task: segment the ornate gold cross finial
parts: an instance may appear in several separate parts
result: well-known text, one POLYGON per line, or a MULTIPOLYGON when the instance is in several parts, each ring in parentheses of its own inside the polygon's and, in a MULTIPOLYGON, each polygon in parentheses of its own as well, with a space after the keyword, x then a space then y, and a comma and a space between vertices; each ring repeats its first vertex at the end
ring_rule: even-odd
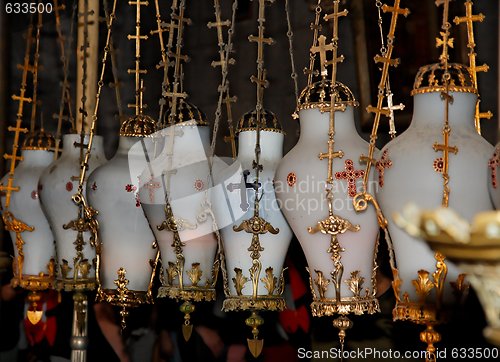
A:
POLYGON ((451 130, 449 123, 449 105, 453 102, 453 98, 449 93, 450 78, 448 62, 449 60, 448 47, 453 47, 453 38, 449 38, 450 34, 449 30, 451 26, 448 21, 449 11, 449 0, 436 0, 436 6, 444 5, 443 13, 442 30, 440 34, 443 38, 436 38, 436 47, 443 47, 442 53, 440 57, 440 61, 444 68, 443 81, 445 85, 445 91, 441 92, 441 96, 445 103, 444 125, 442 130, 443 138, 443 143, 438 145, 437 141, 433 146, 433 149, 437 152, 443 152, 442 160, 435 160, 438 164, 442 161, 442 166, 435 168, 438 172, 442 173, 443 187, 442 206, 448 207, 450 190, 449 183, 449 176, 448 172, 449 168, 449 152, 456 154, 458 153, 458 148, 454 146, 449 146, 449 137, 451 130))
MULTIPOLYGON (((479 66, 476 65, 476 59, 474 34, 473 23, 476 22, 484 22, 485 16, 481 13, 474 15, 472 9, 473 4, 471 0, 467 0, 464 5, 466 9, 466 16, 462 17, 455 17, 453 21, 457 25, 465 23, 467 27, 468 41, 467 47, 469 48, 468 58, 469 56, 469 66, 473 79, 475 88, 478 88, 477 75, 478 72, 487 72, 490 67, 486 64, 479 66)), ((484 112, 480 112, 479 104, 480 100, 477 100, 475 114, 475 126, 478 133, 481 134, 481 129, 480 120, 484 118, 489 119, 494 115, 490 111, 484 112)))
POLYGON ((450 34, 449 30, 451 26, 448 20, 449 14, 449 4, 450 0, 435 0, 436 7, 437 6, 443 5, 443 14, 442 31, 440 32, 441 38, 436 37, 436 48, 442 47, 442 52, 439 58, 442 64, 444 64, 446 68, 446 72, 449 70, 447 69, 449 57, 448 51, 448 47, 453 48, 453 38, 450 38, 450 34))
POLYGON ((28 72, 33 68, 30 64, 30 53, 32 45, 32 39, 33 25, 31 22, 27 31, 24 61, 23 65, 18 65, 18 68, 22 70, 21 86, 19 95, 12 95, 12 99, 18 102, 18 108, 16 116, 16 123, 15 127, 9 126, 8 129, 9 132, 14 132, 14 137, 11 154, 5 153, 3 156, 5 160, 10 160, 9 174, 6 186, 0 183, 0 191, 5 191, 6 198, 5 205, 5 209, 9 209, 12 192, 16 192, 20 190, 20 188, 14 186, 14 175, 16 166, 16 162, 23 160, 23 157, 17 154, 19 147, 20 133, 27 133, 28 129, 21 127, 25 103, 31 103, 32 99, 26 96, 27 76, 28 72))
POLYGON ((326 21, 333 19, 333 26, 332 24, 333 32, 332 42, 333 48, 333 56, 331 61, 326 62, 326 65, 332 65, 332 88, 335 84, 337 72, 337 63, 341 62, 345 59, 343 55, 338 56, 338 33, 339 17, 347 16, 348 12, 346 9, 339 11, 339 0, 333 0, 333 12, 329 14, 325 14, 324 19, 326 21))
POLYGON ((187 62, 190 57, 181 54, 184 29, 184 24, 191 25, 191 20, 185 17, 185 1, 181 1, 180 6, 173 7, 178 4, 176 0, 172 6, 171 24, 172 26, 169 30, 169 40, 167 45, 169 49, 173 46, 173 38, 174 28, 177 28, 176 48, 174 53, 170 51, 168 56, 174 58, 174 80, 172 85, 171 83, 171 88, 163 92, 163 96, 169 98, 170 112, 169 118, 169 123, 173 123, 177 114, 178 100, 187 98, 188 95, 182 89, 182 79, 181 75, 182 71, 181 66, 181 61, 187 62))
POLYGON ((136 34, 130 34, 127 36, 128 40, 135 40, 135 69, 128 69, 127 72, 135 75, 135 87, 136 91, 135 100, 135 104, 128 104, 128 108, 135 108, 135 114, 137 115, 141 114, 143 106, 142 104, 141 79, 141 74, 147 74, 147 69, 140 69, 141 47, 141 40, 148 40, 148 35, 141 35, 141 6, 148 6, 150 2, 146 1, 135 0, 137 1, 129 1, 128 4, 136 6, 136 34))
POLYGON ((215 22, 210 22, 206 25, 209 29, 216 28, 219 48, 219 61, 212 61, 211 66, 214 67, 220 66, 223 80, 218 90, 222 93, 223 101, 225 105, 229 131, 229 136, 224 136, 224 141, 231 143, 232 156, 234 160, 236 157, 236 149, 235 134, 233 124, 231 103, 236 102, 237 98, 234 96, 230 96, 229 87, 229 82, 227 79, 228 69, 228 65, 236 64, 234 58, 230 57, 231 50, 230 39, 228 34, 228 44, 225 43, 223 35, 223 27, 230 27, 233 25, 231 20, 222 20, 221 15, 220 0, 214 0, 215 22))
POLYGON ((318 45, 310 47, 310 51, 314 54, 319 53, 320 57, 320 73, 323 78, 326 78, 327 74, 326 65, 327 61, 326 60, 326 52, 329 51, 333 51, 334 47, 333 43, 326 44, 326 38, 324 35, 320 35, 318 39, 318 45))

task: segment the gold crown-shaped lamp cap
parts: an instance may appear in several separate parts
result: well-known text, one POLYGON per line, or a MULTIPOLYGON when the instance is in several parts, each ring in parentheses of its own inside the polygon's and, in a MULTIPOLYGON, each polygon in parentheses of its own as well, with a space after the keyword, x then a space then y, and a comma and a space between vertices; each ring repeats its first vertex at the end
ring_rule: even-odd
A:
POLYGON ((331 80, 322 80, 312 84, 304 89, 301 93, 298 100, 296 112, 306 109, 330 107, 333 98, 335 107, 346 106, 352 106, 354 107, 359 105, 350 89, 342 83, 337 81, 333 88, 331 80))
MULTIPOLYGON (((262 131, 270 131, 274 132, 285 133, 277 117, 273 112, 263 109, 262 108, 260 120, 260 125, 259 129, 262 131)), ((240 119, 237 126, 236 130, 236 134, 245 131, 253 131, 257 130, 257 112, 255 109, 244 114, 240 119)))
POLYGON ((143 114, 135 115, 130 117, 121 124, 119 135, 125 137, 151 137, 156 131, 156 122, 152 118, 148 116, 143 114))
POLYGON ((53 136, 42 128, 33 132, 28 133, 24 141, 22 146, 22 150, 52 150, 55 145, 55 140, 53 136))
MULTIPOLYGON (((420 67, 415 79, 413 90, 411 91, 411 95, 434 92, 439 92, 446 91, 445 74, 445 68, 443 64, 439 63, 435 63, 420 67)), ((448 63, 449 83, 448 91, 472 93, 477 94, 477 90, 474 84, 473 78, 469 68, 463 64, 455 63, 448 63)))
POLYGON ((204 113, 196 106, 193 104, 188 102, 183 99, 179 99, 177 106, 176 113, 173 118, 173 122, 170 118, 171 110, 172 109, 168 109, 165 114, 165 119, 167 122, 167 124, 173 124, 177 125, 182 124, 195 124, 198 126, 208 126, 209 124, 204 113))

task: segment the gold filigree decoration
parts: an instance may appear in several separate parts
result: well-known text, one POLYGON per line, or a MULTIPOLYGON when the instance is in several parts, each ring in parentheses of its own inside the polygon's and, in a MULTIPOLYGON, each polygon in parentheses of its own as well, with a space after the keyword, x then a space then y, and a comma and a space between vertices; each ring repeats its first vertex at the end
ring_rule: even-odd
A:
POLYGON ((271 224, 261 217, 258 214, 247 220, 245 220, 238 226, 233 226, 233 230, 236 232, 245 231, 245 232, 253 234, 252 239, 251 245, 248 249, 251 253, 251 259, 260 259, 260 253, 265 249, 260 245, 259 235, 266 234, 268 231, 272 234, 278 234, 280 229, 274 228, 271 224))
POLYGON ((15 245, 18 253, 17 260, 17 268, 16 266, 17 273, 17 277, 22 278, 23 273, 24 253, 23 249, 24 241, 21 234, 26 231, 33 232, 36 228, 29 226, 15 217, 11 212, 5 211, 2 216, 3 221, 5 226, 5 230, 15 233, 16 237, 15 245))
POLYGON ((323 276, 323 272, 318 270, 315 270, 316 275, 317 273, 317 277, 314 281, 318 290, 319 296, 321 300, 325 299, 325 295, 329 284, 330 284, 330 280, 326 278, 323 276))
POLYGON ((334 236, 345 233, 347 231, 351 231, 355 232, 360 230, 360 226, 351 224, 349 221, 339 216, 331 214, 327 218, 323 220, 318 222, 316 226, 312 227, 308 227, 308 232, 312 234, 319 232, 324 234, 328 234, 334 236))
POLYGON ((353 293, 355 297, 359 297, 361 292, 364 281, 364 277, 361 277, 359 269, 355 271, 351 272, 351 276, 349 279, 345 280, 345 282, 348 286, 351 292, 353 293))
POLYGON ((235 275, 232 279, 236 292, 238 296, 242 296, 242 291, 244 287, 244 285, 248 282, 248 278, 242 275, 242 269, 238 268, 234 268, 235 274, 235 275))
POLYGON ((174 280, 178 273, 176 263, 170 262, 169 260, 168 264, 168 268, 166 269, 167 275, 167 284, 169 285, 173 285, 174 280))
POLYGON ((192 287, 183 287, 183 289, 176 287, 168 286, 170 287, 161 287, 158 289, 158 293, 157 297, 160 298, 168 297, 172 299, 187 301, 199 302, 204 301, 215 301, 215 289, 212 287, 201 287, 199 286, 191 288, 192 287))
POLYGON ((286 304, 284 298, 280 296, 275 295, 271 296, 260 296, 257 299, 252 296, 243 296, 229 297, 224 299, 223 306, 222 310, 226 312, 235 311, 261 310, 263 311, 282 311, 286 308, 286 304))
POLYGON ((68 274, 72 269, 71 265, 70 267, 68 261, 64 259, 62 259, 62 265, 60 265, 61 273, 61 274, 64 280, 65 279, 68 277, 68 274))
POLYGON ((272 295, 277 285, 278 279, 278 278, 274 276, 272 267, 269 267, 265 269, 266 276, 260 279, 264 284, 268 292, 268 295, 272 295))
POLYGON ((191 270, 186 271, 191 282, 193 287, 196 287, 201 279, 202 275, 202 271, 200 268, 200 263, 192 263, 192 267, 191 270))

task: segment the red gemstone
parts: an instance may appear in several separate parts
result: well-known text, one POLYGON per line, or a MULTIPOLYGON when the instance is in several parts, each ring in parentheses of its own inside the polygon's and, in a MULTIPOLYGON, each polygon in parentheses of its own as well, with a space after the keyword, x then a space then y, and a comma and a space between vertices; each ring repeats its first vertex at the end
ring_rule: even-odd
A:
POLYGON ((73 190, 73 184, 70 180, 69 183, 68 181, 66 185, 66 189, 69 193, 70 192, 73 190))

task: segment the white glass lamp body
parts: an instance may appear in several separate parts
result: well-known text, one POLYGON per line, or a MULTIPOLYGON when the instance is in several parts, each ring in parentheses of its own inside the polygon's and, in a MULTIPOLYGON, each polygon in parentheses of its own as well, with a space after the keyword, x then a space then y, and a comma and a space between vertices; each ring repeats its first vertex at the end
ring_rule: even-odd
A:
MULTIPOLYGON (((442 205, 443 193, 443 178, 441 172, 435 171, 443 168, 439 159, 443 157, 443 151, 436 152, 432 146, 443 143, 443 129, 445 110, 445 102, 438 91, 414 95, 414 110, 412 122, 408 130, 387 144, 381 151, 386 163, 390 161, 390 167, 386 168, 378 167, 378 176, 383 169, 383 187, 378 188, 377 197, 383 212, 389 222, 389 230, 392 238, 401 285, 401 294, 408 293, 410 300, 417 300, 415 288, 412 284, 412 280, 417 279, 417 272, 422 269, 432 274, 436 268, 434 253, 423 241, 411 236, 397 226, 393 221, 393 214, 401 212, 408 203, 415 203, 420 209, 433 209, 442 205)), ((476 95, 464 92, 449 92, 453 97, 453 102, 449 104, 449 124, 451 128, 448 145, 457 147, 457 154, 449 153, 449 206, 470 222, 476 213, 493 209, 487 190, 488 176, 486 166, 494 148, 484 138, 477 134, 474 127, 474 114, 476 95)), ((446 301, 451 301, 452 294, 449 282, 455 282, 460 272, 456 266, 448 262, 448 272, 444 296, 446 301)), ((432 300, 435 294, 431 293, 428 299, 432 300)))
MULTIPOLYGON (((21 153, 24 159, 18 164, 15 170, 14 181, 14 185, 21 189, 17 192, 12 192, 8 211, 12 213, 15 218, 30 227, 34 227, 34 231, 26 231, 21 234, 24 244, 22 247, 22 252, 24 256, 22 264, 22 278, 27 279, 30 277, 39 278, 48 277, 53 278, 54 261, 49 271, 48 265, 55 255, 54 237, 49 224, 43 212, 39 198, 38 183, 40 176, 47 167, 53 160, 53 152, 44 150, 23 150, 21 153)), ((19 266, 16 262, 19 256, 19 250, 16 246, 16 233, 11 231, 10 235, 14 245, 14 251, 15 255, 14 267, 15 273, 19 273, 19 266)), ((5 185, 7 184, 8 174, 0 181, 5 185)), ((5 211, 5 196, 1 196, 2 206, 5 211)), ((23 286, 22 280, 20 285, 23 286)))
MULTIPOLYGON (((77 219, 79 211, 77 205, 73 202, 72 197, 78 190, 80 170, 80 147, 74 143, 81 143, 81 136, 77 134, 63 135, 63 151, 60 157, 45 169, 39 181, 39 191, 43 209, 49 221, 56 240, 56 246, 59 268, 57 277, 63 281, 82 278, 90 280, 95 278, 94 260, 96 255, 95 249, 91 247, 89 242, 90 232, 83 232, 84 243, 82 250, 82 260, 86 260, 90 265, 90 269, 84 271, 80 268, 75 268, 74 259, 77 255, 74 244, 77 238, 77 231, 62 227, 71 221, 77 219), (75 269, 77 269, 77 274, 75 277, 75 269)), ((104 154, 102 137, 95 136, 93 142, 89 164, 89 174, 97 167, 103 164, 106 160, 104 154)), ((84 145, 88 142, 88 134, 84 138, 84 145)), ((83 190, 85 196, 86 186, 86 181, 83 190)))
POLYGON ((215 236, 213 219, 210 213, 204 213, 208 199, 207 191, 211 184, 208 159, 210 139, 210 128, 206 126, 197 126, 195 121, 179 123, 160 131, 163 140, 159 155, 152 157, 151 170, 145 169, 141 176, 139 194, 144 212, 154 233, 160 249, 163 271, 165 278, 163 286, 159 291, 159 297, 178 297, 182 295, 189 298, 184 292, 192 287, 208 289, 202 297, 209 300, 214 298, 212 273, 217 247, 217 240, 215 236), (166 220, 166 193, 178 231, 183 258, 182 273, 173 272, 179 258, 174 243, 174 232, 168 228, 159 229, 166 220), (172 273, 176 273, 175 278, 172 273))
MULTIPOLYGON (((312 281, 318 279, 318 271, 328 280, 335 267, 329 250, 331 237, 320 232, 310 233, 307 229, 330 216, 325 190, 328 173, 328 159, 319 160, 319 153, 328 153, 330 115, 329 111, 321 112, 319 108, 300 109, 300 137, 297 144, 286 154, 279 166, 276 175, 276 191, 278 199, 283 207, 283 212, 299 241, 306 257, 311 279, 311 286, 315 301, 323 299, 317 283, 312 281)), ((335 120, 334 151, 342 151, 344 156, 334 159, 332 164, 333 180, 333 214, 361 227, 358 231, 347 231, 337 237, 342 248, 341 259, 343 270, 340 286, 340 298, 348 304, 359 297, 366 298, 357 313, 367 312, 372 313, 379 309, 375 298, 374 273, 374 256, 379 228, 375 211, 370 205, 364 212, 357 213, 353 207, 353 197, 361 188, 365 166, 359 163, 360 155, 368 151, 368 143, 359 136, 354 124, 353 107, 348 105, 344 111, 335 111, 335 120), (348 279, 354 275, 363 279, 357 296, 348 286, 348 279)), ((333 280, 329 280, 323 298, 335 303, 336 295, 333 280)), ((373 194, 374 189, 370 183, 367 191, 373 194)))
MULTIPOLYGON (((152 272, 152 263, 155 259, 156 251, 153 247, 155 239, 142 210, 137 193, 139 186, 138 174, 134 177, 129 166, 134 159, 143 157, 142 152, 136 153, 132 146, 141 140, 137 137, 126 137, 120 136, 117 153, 110 161, 95 169, 89 177, 87 183, 87 195, 89 204, 98 211, 97 219, 100 227, 100 237, 102 244, 99 275, 101 288, 105 290, 113 290, 117 288, 114 281, 118 279, 118 271, 121 267, 126 271, 127 287, 129 291, 140 292, 145 292, 149 291, 152 272)), ((151 139, 144 139, 147 148, 152 147, 151 139)))
MULTIPOLYGON (((250 248, 253 234, 249 233, 244 230, 237 232, 232 228, 239 226, 243 221, 251 219, 254 215, 255 190, 246 186, 242 173, 247 173, 246 183, 254 183, 256 179, 256 172, 252 166, 255 159, 255 149, 257 134, 255 130, 242 130, 238 136, 238 156, 236 161, 225 170, 216 176, 217 183, 223 185, 228 199, 234 201, 227 204, 222 198, 214 199, 213 203, 219 224, 224 225, 221 232, 224 248, 228 285, 231 298, 241 296, 249 298, 253 296, 253 286, 249 270, 252 266, 252 260, 250 248), (248 279, 238 295, 234 281, 238 277, 235 270, 240 270, 243 277, 248 279), (233 222, 227 223, 227 205, 232 208, 232 214, 236 218, 233 222), (241 187, 245 189, 244 196, 241 192, 241 187)), ((276 169, 283 156, 284 133, 268 130, 261 130, 260 135, 260 142, 261 152, 259 162, 262 166, 262 170, 259 175, 259 186, 258 191, 261 196, 259 204, 259 216, 280 231, 276 234, 268 233, 259 235, 260 244, 263 249, 260 254, 261 269, 257 292, 257 296, 271 297, 280 297, 279 292, 283 265, 292 236, 292 232, 286 220, 276 199, 274 184, 276 169), (270 276, 265 272, 271 268, 273 277, 277 280, 275 288, 270 293, 262 279, 270 276)), ((231 309, 231 305, 227 304, 226 309, 231 309)))

